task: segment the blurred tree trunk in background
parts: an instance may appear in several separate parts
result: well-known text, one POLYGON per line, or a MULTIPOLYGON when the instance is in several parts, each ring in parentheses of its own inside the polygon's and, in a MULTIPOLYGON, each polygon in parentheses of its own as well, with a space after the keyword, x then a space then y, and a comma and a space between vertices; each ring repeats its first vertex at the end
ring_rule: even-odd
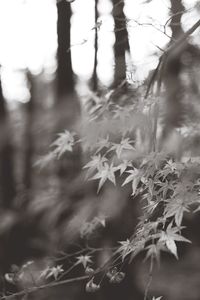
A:
MULTIPOLYGON (((57 4, 57 14, 58 12, 57 27, 58 44, 57 55, 57 69, 56 80, 57 84, 56 95, 56 109, 58 114, 56 117, 57 122, 56 129, 56 133, 62 132, 67 129, 68 130, 72 130, 80 116, 80 105, 79 100, 75 92, 75 83, 74 76, 72 68, 71 49, 71 15, 72 15, 70 2, 62 1, 57 4)), ((80 149, 76 149, 71 153, 67 153, 63 156, 58 164, 58 168, 57 173, 60 183, 64 187, 60 189, 63 190, 62 195, 66 198, 65 192, 67 192, 66 181, 69 180, 69 181, 76 176, 80 171, 80 149)))
MULTIPOLYGON (((167 143, 174 129, 180 126, 183 121, 184 111, 182 102, 183 96, 183 90, 184 90, 181 78, 180 79, 180 74, 182 71, 183 64, 182 61, 182 56, 184 49, 178 49, 171 53, 168 57, 165 64, 164 75, 164 83, 166 90, 166 107, 164 121, 164 126, 163 135, 164 141, 167 137, 167 143)), ((170 0, 171 8, 171 17, 170 26, 172 33, 170 44, 177 40, 183 33, 181 22, 182 15, 184 14, 184 8, 182 0, 170 0)))
POLYGON ((26 119, 25 123, 24 144, 25 149, 24 158, 24 164, 23 175, 22 181, 25 192, 26 198, 25 196, 26 201, 30 200, 32 184, 33 160, 34 149, 33 132, 34 109, 35 88, 34 86, 35 84, 33 75, 28 71, 27 73, 27 77, 28 83, 30 86, 30 99, 25 105, 26 113, 25 117, 26 119))
POLYGON ((97 91, 98 89, 98 79, 97 72, 98 56, 98 27, 97 25, 99 13, 98 15, 98 0, 95 0, 95 31, 94 46, 95 50, 94 61, 94 67, 93 71, 92 78, 91 86, 93 91, 97 91))
POLYGON ((75 85, 74 74, 72 69, 71 48, 71 15, 72 15, 70 3, 62 1, 57 4, 57 10, 58 14, 57 27, 58 45, 57 54, 57 69, 56 78, 57 84, 56 101, 56 105, 59 111, 59 118, 64 119, 64 127, 61 129, 69 129, 77 120, 80 115, 80 104, 77 97, 75 93, 75 85), (57 105, 60 104, 60 106, 57 105))
POLYGON ((126 51, 129 51, 129 45, 128 34, 126 26, 126 18, 123 10, 124 8, 124 1, 114 0, 112 0, 113 4, 113 12, 114 24, 115 36, 114 53, 115 61, 114 82, 114 87, 116 87, 125 80, 126 80, 126 51))
POLYGON ((16 195, 16 190, 14 177, 13 156, 13 147, 11 141, 10 133, 10 129, 8 117, 8 113, 6 108, 6 104, 3 96, 1 82, 0 80, 0 204, 1 208, 3 208, 8 209, 12 207, 14 199, 16 195))
MULTIPOLYGON (((164 121, 163 134, 164 148, 168 145, 169 149, 176 157, 180 157, 181 153, 182 144, 181 138, 175 129, 184 125, 186 121, 186 100, 185 96, 194 88, 194 94, 197 93, 198 89, 195 85, 194 74, 194 66, 199 64, 200 53, 199 48, 192 44, 191 44, 186 37, 183 42, 178 43, 174 49, 170 51, 163 61, 163 67, 159 74, 162 76, 166 92, 166 105, 164 113, 164 121), (184 76, 188 80, 183 80, 184 76), (176 139, 176 145, 173 144, 176 139)), ((185 8, 182 0, 170 0, 171 8, 171 15, 170 26, 172 33, 171 39, 169 45, 172 45, 182 37, 184 33, 181 22, 181 19, 185 11, 185 8)), ((191 101, 194 95, 193 95, 190 100, 191 101)))
POLYGON ((57 101, 62 100, 63 96, 65 96, 70 93, 74 93, 74 80, 72 67, 71 54, 71 36, 70 32, 71 28, 71 8, 70 4, 65 1, 60 1, 62 2, 57 3, 57 11, 58 15, 57 24, 58 50, 57 48, 57 63, 58 61, 57 70, 57 94, 58 98, 57 101))

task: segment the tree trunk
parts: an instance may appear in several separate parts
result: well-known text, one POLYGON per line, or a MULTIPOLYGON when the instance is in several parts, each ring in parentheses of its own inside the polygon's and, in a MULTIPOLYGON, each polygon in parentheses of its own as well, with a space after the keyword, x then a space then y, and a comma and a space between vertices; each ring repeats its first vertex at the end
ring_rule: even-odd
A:
POLYGON ((57 68, 57 92, 58 100, 67 94, 74 92, 74 81, 72 68, 71 53, 71 36, 70 32, 71 26, 70 19, 71 21, 71 8, 70 4, 65 1, 60 1, 62 2, 57 3, 57 14, 58 12, 57 27, 58 46, 57 53, 57 59, 58 63, 57 68))
MULTIPOLYGON (((75 85, 74 76, 72 68, 71 49, 71 15, 72 15, 70 3, 62 1, 57 4, 57 14, 58 12, 57 27, 58 44, 57 55, 57 76, 56 107, 57 115, 55 116, 57 121, 56 129, 56 133, 60 133, 67 129, 68 130, 73 130, 75 124, 80 116, 80 104, 77 96, 75 92, 75 85)), ((65 153, 57 163, 57 173, 61 187, 61 192, 66 199, 67 189, 66 182, 77 176, 81 168, 80 165, 81 156, 80 153, 80 149, 76 149, 71 153, 65 153)))
POLYGON ((114 53, 115 61, 114 82, 114 87, 116 87, 125 80, 126 80, 126 56, 125 58, 126 51, 129 51, 128 32, 127 33, 126 23, 126 19, 125 15, 123 11, 124 7, 124 1, 114 0, 113 1, 113 12, 114 24, 115 36, 114 53))
MULTIPOLYGON (((180 72, 181 74, 183 65, 182 63, 182 56, 184 49, 178 49, 178 51, 176 50, 171 54, 170 54, 166 60, 164 70, 164 83, 166 91, 166 105, 164 121, 163 139, 168 143, 169 142, 168 138, 171 138, 171 135, 175 128, 181 126, 184 116, 184 110, 182 101, 184 88, 180 76, 180 72)), ((183 34, 183 30, 181 24, 181 18, 184 12, 184 8, 182 0, 171 0, 171 18, 170 27, 172 31, 172 35, 171 39, 170 44, 176 40, 183 34)))
POLYGON ((13 171, 14 173, 13 160, 13 147, 10 140, 10 131, 7 111, 5 102, 2 91, 1 80, 0 83, 0 204, 2 208, 7 209, 11 208, 16 194, 16 191, 14 177, 13 171))
POLYGON ((25 130, 24 137, 25 152, 24 155, 24 165, 23 176, 22 181, 26 196, 25 198, 28 202, 30 199, 32 184, 32 176, 33 156, 34 151, 33 134, 33 128, 34 108, 34 102, 35 94, 34 79, 30 72, 27 73, 27 78, 30 85, 30 94, 31 96, 29 102, 25 104, 26 114, 25 130))
POLYGON ((185 8, 183 5, 182 0, 172 0, 170 1, 171 5, 171 18, 170 27, 172 31, 172 39, 178 39, 181 34, 183 34, 183 30, 181 24, 181 19, 184 13, 185 9, 185 8))
MULTIPOLYGON (((95 26, 95 33, 94 46, 95 50, 94 61, 94 66, 92 78, 92 90, 96 92, 98 89, 98 83, 97 68, 98 60, 97 62, 98 48, 98 28, 99 27, 95 26)), ((95 23, 97 26, 98 16, 98 0, 95 0, 95 23)))

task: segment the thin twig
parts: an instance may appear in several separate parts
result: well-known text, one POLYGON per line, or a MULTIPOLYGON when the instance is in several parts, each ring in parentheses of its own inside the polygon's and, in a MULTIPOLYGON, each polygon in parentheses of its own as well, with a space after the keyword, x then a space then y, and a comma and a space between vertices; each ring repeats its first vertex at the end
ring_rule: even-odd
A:
POLYGON ((190 9, 186 9, 173 14, 169 17, 163 26, 164 30, 165 32, 166 30, 166 28, 168 24, 171 20, 172 18, 181 14, 187 13, 192 10, 191 7, 190 9))
MULTIPOLYGON (((70 278, 65 280, 59 281, 55 281, 51 283, 45 284, 40 286, 34 287, 9 295, 5 295, 1 297, 0 296, 0 300, 9 300, 14 298, 18 296, 22 296, 26 295, 31 294, 38 291, 39 290, 50 288, 58 286, 65 284, 72 283, 85 280, 90 278, 90 276, 86 275, 84 276, 83 276, 75 278, 70 278)), ((118 252, 118 250, 116 250, 106 262, 99 268, 95 271, 94 275, 95 275, 101 272, 106 269, 110 262, 113 258, 118 252)), ((77 264, 76 264, 66 271, 65 275, 71 271, 77 264)), ((91 248, 90 252, 98 250, 98 251, 102 248, 96 248, 98 249, 92 248, 91 248)), ((115 258, 114 263, 116 260, 115 258)), ((116 258, 119 259, 119 257, 116 258)), ((59 280, 61 278, 60 276, 59 280)))
POLYGON ((153 274, 154 259, 152 255, 151 258, 150 263, 149 274, 148 281, 146 285, 144 297, 144 300, 147 300, 148 298, 148 294, 151 283, 152 282, 153 274))
POLYGON ((166 49, 166 50, 162 55, 159 60, 159 62, 150 79, 150 81, 147 87, 147 90, 145 96, 146 99, 148 95, 151 88, 151 87, 155 81, 157 75, 161 68, 163 64, 164 59, 165 59, 179 47, 183 47, 186 42, 187 44, 187 40, 190 35, 199 27, 200 27, 200 18, 189 30, 185 32, 182 36, 166 49))
POLYGON ((41 290, 58 286, 65 284, 67 284, 82 281, 87 279, 90 277, 85 275, 85 276, 78 277, 76 278, 72 278, 57 282, 54 282, 47 284, 36 287, 34 287, 18 292, 11 295, 7 296, 6 295, 0 298, 0 300, 10 300, 16 298, 14 297, 23 296, 29 294, 31 294, 37 291, 41 290))

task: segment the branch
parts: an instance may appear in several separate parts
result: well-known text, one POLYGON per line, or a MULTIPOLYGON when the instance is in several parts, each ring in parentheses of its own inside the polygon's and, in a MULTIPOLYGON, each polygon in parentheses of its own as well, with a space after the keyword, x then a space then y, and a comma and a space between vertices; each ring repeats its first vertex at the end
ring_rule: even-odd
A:
POLYGON ((164 31, 166 31, 166 28, 168 24, 172 19, 172 18, 181 14, 184 14, 189 12, 193 9, 191 8, 187 8, 189 9, 185 9, 176 13, 172 14, 167 20, 163 26, 164 27, 164 31))
POLYGON ((145 289, 144 300, 147 300, 148 298, 148 294, 149 290, 153 277, 153 269, 154 265, 153 260, 153 256, 151 256, 150 265, 149 272, 149 276, 147 284, 145 289))
POLYGON ((145 96, 145 98, 147 98, 149 94, 150 89, 153 84, 158 73, 162 67, 163 65, 163 61, 173 53, 173 51, 177 50, 177 48, 182 47, 187 43, 187 40, 190 35, 199 27, 200 27, 200 18, 190 29, 183 34, 180 38, 167 48, 165 52, 162 55, 159 60, 159 62, 151 77, 150 82, 149 82, 145 96))
POLYGON ((30 288, 13 294, 8 296, 5 295, 5 296, 0 297, 0 300, 10 300, 16 298, 14 297, 29 295, 27 294, 31 294, 39 290, 41 290, 58 286, 65 284, 67 284, 81 281, 91 278, 88 275, 86 276, 87 275, 75 278, 72 278, 57 282, 52 282, 52 283, 39 286, 30 288))
MULTIPOLYGON (((15 297, 28 295, 43 289, 51 288, 62 285, 82 281, 87 279, 91 279, 91 277, 90 275, 86 275, 84 276, 73 278, 71 278, 59 281, 55 281, 50 283, 39 286, 35 286, 18 292, 10 295, 5 295, 0 297, 0 300, 10 300, 15 298, 15 297)), ((114 249, 119 249, 114 247, 113 247, 108 249, 110 249, 115 250, 109 259, 100 267, 94 272, 94 275, 98 274, 104 271, 110 263, 110 262, 113 258, 118 252, 119 251, 114 249)), ((77 266, 76 262, 75 264, 64 273, 63 273, 59 279, 64 275, 65 275, 70 272, 73 268, 77 266)), ((103 248, 90 248, 89 246, 90 252, 90 253, 103 250, 103 248)), ((82 253, 83 251, 81 250, 76 253, 82 253)), ((119 259, 119 258, 120 257, 116 258, 119 259)))

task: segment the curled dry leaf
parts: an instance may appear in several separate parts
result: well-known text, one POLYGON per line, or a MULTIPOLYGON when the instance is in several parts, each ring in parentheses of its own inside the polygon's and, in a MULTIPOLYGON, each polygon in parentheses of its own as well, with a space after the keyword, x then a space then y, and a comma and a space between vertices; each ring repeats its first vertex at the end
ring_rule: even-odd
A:
POLYGON ((94 270, 94 269, 88 266, 87 268, 86 266, 85 273, 85 274, 89 276, 93 276, 95 271, 94 270))
POLYGON ((86 291, 89 292, 95 292, 99 290, 100 289, 100 285, 95 284, 93 281, 94 278, 92 278, 86 285, 86 291))
POLYGON ((107 275, 107 278, 108 276, 110 282, 113 283, 119 283, 124 279, 125 275, 125 273, 123 272, 119 272, 118 273, 117 268, 112 268, 114 269, 109 270, 106 275, 107 275))

